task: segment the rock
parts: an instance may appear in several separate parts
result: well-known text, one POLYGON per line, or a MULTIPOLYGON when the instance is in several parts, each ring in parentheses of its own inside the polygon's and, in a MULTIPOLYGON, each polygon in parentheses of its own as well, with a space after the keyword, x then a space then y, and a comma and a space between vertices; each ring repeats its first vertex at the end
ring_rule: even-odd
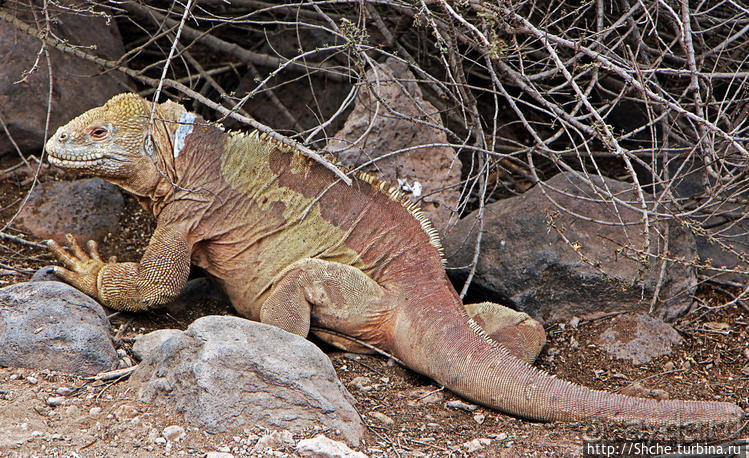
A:
POLYGON ((162 432, 162 436, 169 441, 174 442, 178 442, 186 436, 186 433, 184 428, 180 426, 176 425, 170 425, 165 428, 162 432))
POLYGON ((46 399, 47 406, 48 405, 52 407, 56 407, 62 405, 66 399, 62 396, 51 396, 46 399))
MULTIPOLYGON (((509 304, 542 322, 567 322, 576 316, 581 318, 606 312, 648 310, 661 272, 661 262, 655 260, 646 265, 623 256, 619 251, 624 246, 642 247, 644 243, 639 213, 620 204, 614 209, 609 203, 597 202, 600 197, 574 173, 562 173, 519 196, 492 203, 485 207, 486 215, 482 245, 474 282, 494 299, 509 304), (611 222, 611 225, 603 225, 567 214, 550 202, 550 197, 560 206, 586 218, 611 222), (632 224, 622 226, 619 221, 632 224)), ((668 264, 659 295, 660 301, 656 310, 659 316, 671 319, 685 312, 691 305, 697 282, 695 270, 679 264, 668 264)), ((473 212, 459 222, 444 241, 449 266, 466 266, 471 264, 478 225, 473 212)), ((670 258, 696 259, 696 252, 693 235, 679 225, 671 224, 669 228, 668 254, 670 258)), ((629 184, 606 178, 593 180, 600 186, 604 185, 621 200, 629 200, 635 208, 638 204, 629 184)), ((655 223, 651 228, 650 250, 663 255, 665 242, 655 236, 666 233, 665 224, 655 223)), ((467 269, 461 267, 454 276, 458 279, 467 275, 467 269)))
POLYGON ((101 241, 107 234, 118 230, 121 213, 124 208, 124 199, 116 186, 99 178, 92 178, 67 182, 48 182, 40 184, 32 190, 30 198, 16 220, 20 225, 37 237, 45 239, 53 239, 59 243, 65 243, 65 233, 72 233, 81 244, 91 239, 101 241))
POLYGON ((411 406, 416 406, 438 402, 444 398, 444 392, 441 390, 436 390, 430 386, 425 388, 415 388, 408 391, 408 396, 410 399, 406 402, 411 406))
POLYGON ((610 325, 599 337, 596 343, 610 355, 618 359, 631 360, 633 364, 638 365, 646 363, 659 356, 671 353, 673 345, 678 344, 683 340, 675 329, 661 320, 642 313, 631 314, 621 315, 613 319, 610 325))
POLYGON ((197 319, 180 335, 173 336, 148 354, 132 375, 129 382, 142 400, 175 406, 190 423, 210 432, 221 432, 249 425, 299 432, 315 427, 339 430, 347 442, 357 444, 364 429, 358 414, 351 404, 355 402, 337 378, 329 359, 311 342, 274 327, 236 317, 210 316, 197 319))
MULTIPOLYGON (((0 19, 0 61, 4 62, 0 67, 0 113, 13 139, 24 154, 41 151, 43 146, 48 105, 49 81, 46 61, 42 55, 40 62, 34 65, 39 55, 40 43, 38 38, 28 35, 11 24, 0 19)), ((104 72, 94 63, 48 47, 54 78, 48 135, 53 134, 56 128, 88 109, 101 105, 111 97, 125 89, 125 80, 119 72, 104 72)), ((81 46, 82 51, 112 60, 118 59, 125 51, 115 22, 99 16, 87 16, 76 8, 62 10, 50 4, 50 15, 55 18, 50 24, 55 36, 66 40, 70 45, 81 46)), ((34 20, 28 6, 21 8, 5 8, 4 12, 14 15, 35 29, 34 20)), ((0 128, 0 155, 16 149, 4 131, 0 128)), ((39 7, 41 2, 35 1, 39 7)))
POLYGON ((234 457, 233 453, 212 451, 207 453, 205 458, 234 458, 234 457))
POLYGON ((340 442, 330 439, 324 435, 320 434, 310 439, 305 439, 298 442, 296 450, 301 456, 312 456, 318 458, 367 458, 365 454, 353 450, 344 444, 340 442))
POLYGON ((478 438, 467 442, 461 445, 465 448, 467 453, 474 453, 478 451, 491 444, 491 440, 487 438, 478 438))
POLYGON ((381 423, 386 425, 390 425, 394 424, 394 420, 390 417, 381 412, 374 411, 376 412, 371 412, 369 415, 374 418, 378 420, 381 423))
POLYGON ((37 270, 32 276, 29 282, 44 281, 60 281, 59 277, 54 274, 54 266, 50 265, 49 266, 45 266, 37 270))
POLYGON ((165 342, 172 337, 182 335, 182 331, 175 329, 160 329, 141 336, 137 337, 133 345, 132 350, 134 357, 140 360, 146 359, 150 353, 161 346, 165 342))
POLYGON ((463 410, 467 412, 473 412, 478 409, 479 406, 474 404, 469 403, 459 400, 453 400, 446 403, 447 407, 463 410))
POLYGON ((749 268, 746 255, 749 251, 749 221, 744 217, 746 206, 744 202, 747 196, 745 183, 740 181, 733 183, 716 183, 715 178, 709 175, 705 176, 705 165, 702 158, 676 157, 668 159, 668 173, 672 184, 671 191, 680 201, 701 202, 700 209, 689 213, 690 224, 704 230, 695 232, 696 246, 700 263, 707 266, 699 273, 713 279, 738 283, 742 285, 747 283, 749 268), (713 191, 706 189, 704 179, 711 183, 713 191), (731 195, 731 199, 723 197, 731 195))
MULTIPOLYGON (((360 85, 354 108, 342 129, 328 143, 327 150, 335 155, 343 165, 353 168, 392 152, 419 145, 448 143, 438 111, 432 104, 424 100, 416 79, 406 64, 391 58, 365 74, 365 79, 360 85)), ((460 197, 459 184, 462 166, 453 148, 446 146, 432 146, 411 150, 379 160, 362 169, 381 180, 396 184, 415 202, 419 202, 423 211, 439 231, 443 232, 460 197)))
POLYGON ((258 451, 269 449, 273 450, 281 447, 287 444, 293 444, 294 442, 292 432, 284 430, 285 431, 274 431, 259 438, 252 449, 258 451))
POLYGON ((358 390, 363 391, 368 391, 372 389, 371 381, 368 377, 362 376, 358 376, 350 381, 350 385, 358 390))
POLYGON ((118 358, 110 336, 110 326, 103 308, 94 300, 65 283, 44 281, 31 283, 20 283, 0 289, 0 365, 5 366, 55 370, 71 374, 90 375, 116 368, 118 358))

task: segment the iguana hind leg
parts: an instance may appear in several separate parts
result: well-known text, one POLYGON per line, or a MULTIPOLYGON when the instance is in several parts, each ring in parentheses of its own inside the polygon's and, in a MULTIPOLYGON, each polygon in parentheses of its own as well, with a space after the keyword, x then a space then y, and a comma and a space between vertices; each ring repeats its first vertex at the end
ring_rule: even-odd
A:
MULTIPOLYGON (((385 337, 381 335, 385 328, 380 320, 386 319, 387 311, 391 309, 387 304, 385 290, 363 272, 357 268, 339 263, 309 258, 305 258, 292 264, 277 276, 268 297, 260 308, 260 321, 306 337, 311 324, 319 328, 332 330, 376 345, 385 337)), ((349 351, 366 352, 366 348, 347 339, 321 330, 314 333, 327 342, 349 351)))
POLYGON ((514 356, 531 364, 537 357, 545 343, 546 335, 544 328, 540 323, 526 314, 492 302, 481 302, 464 306, 467 313, 493 340, 501 344, 514 356))

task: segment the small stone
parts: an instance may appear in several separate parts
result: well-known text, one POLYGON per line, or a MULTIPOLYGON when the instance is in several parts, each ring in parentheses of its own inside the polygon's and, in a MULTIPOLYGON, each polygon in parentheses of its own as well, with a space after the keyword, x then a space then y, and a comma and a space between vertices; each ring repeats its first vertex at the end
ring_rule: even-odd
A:
POLYGON ((332 440, 321 434, 310 439, 306 439, 299 441, 296 450, 301 456, 311 456, 323 458, 366 458, 365 454, 356 451, 350 448, 342 442, 332 440))
POLYGON ((154 349, 160 347, 164 342, 172 337, 183 334, 180 330, 174 329, 160 329, 147 334, 136 337, 136 340, 132 348, 133 355, 136 359, 141 360, 145 359, 154 349))
POLYGON ((508 436, 505 432, 494 435, 494 439, 498 441, 502 441, 507 439, 508 437, 508 436))
POLYGON ((213 452, 209 452, 206 454, 206 458, 234 458, 234 455, 231 453, 225 452, 211 451, 213 452))
POLYGON ((466 449, 467 453, 472 453, 482 449, 487 446, 491 444, 491 439, 485 438, 477 438, 462 444, 462 447, 466 449))
POLYGON ((54 407, 58 406, 64 403, 66 397, 62 396, 51 396, 47 398, 46 402, 49 406, 54 407))
POLYGON ((274 431, 259 438, 254 447, 255 450, 272 449, 277 449, 286 443, 291 444, 294 442, 293 435, 290 431, 285 430, 283 431, 274 431))
POLYGON ((59 395, 64 396, 68 396, 72 394, 73 392, 73 390, 67 387, 60 387, 56 389, 56 393, 59 395))
POLYGON ((38 383, 38 379, 35 377, 31 376, 27 376, 26 379, 27 382, 33 385, 35 385, 38 383))
POLYGON ((358 376, 351 380, 350 384, 357 389, 361 391, 367 391, 372 388, 370 378, 363 376, 358 376))
POLYGON ((380 422, 387 425, 390 425, 394 423, 394 420, 388 416, 380 412, 371 412, 370 415, 371 416, 376 419, 380 422))
POLYGON ((745 357, 743 358, 749 359, 749 347, 745 347, 742 352, 742 355, 745 357))
POLYGON ((478 409, 478 405, 467 403, 463 401, 459 400, 454 400, 446 403, 446 406, 452 408, 463 410, 467 412, 472 412, 478 409))
POLYGON ((475 421, 479 424, 483 424, 483 423, 485 420, 486 416, 482 413, 477 413, 473 415, 474 422, 475 421))
POLYGON ((576 329, 581 321, 581 320, 578 316, 574 316, 570 319, 569 324, 569 326, 576 329))
POLYGON ((163 437, 158 437, 154 439, 154 443, 161 445, 163 445, 167 443, 167 439, 166 439, 163 437))
POLYGON ((128 356, 128 353, 122 348, 120 348, 116 350, 116 352, 119 358, 123 358, 128 356))
POLYGON ((186 434, 184 429, 180 426, 176 425, 171 425, 167 427, 162 431, 163 437, 168 440, 172 442, 177 442, 184 438, 186 434))
POLYGON ((663 370, 667 372, 673 371, 675 368, 675 364, 671 361, 669 361, 665 363, 663 367, 663 370))
POLYGON ((430 387, 425 388, 416 388, 408 391, 408 396, 415 398, 408 401, 409 406, 416 406, 424 404, 432 403, 441 401, 443 399, 444 395, 443 391, 439 390, 435 390, 430 387))

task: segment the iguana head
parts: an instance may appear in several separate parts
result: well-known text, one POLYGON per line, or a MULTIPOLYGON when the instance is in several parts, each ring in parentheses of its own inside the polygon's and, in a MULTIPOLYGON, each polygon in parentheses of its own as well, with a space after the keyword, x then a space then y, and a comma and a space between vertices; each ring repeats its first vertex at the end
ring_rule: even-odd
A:
POLYGON ((142 173, 144 160, 151 162, 145 153, 147 129, 151 112, 149 102, 135 94, 121 94, 112 98, 103 106, 89 110, 58 129, 54 136, 49 139, 46 145, 50 163, 58 167, 92 173, 105 178, 127 178, 137 171, 142 173))

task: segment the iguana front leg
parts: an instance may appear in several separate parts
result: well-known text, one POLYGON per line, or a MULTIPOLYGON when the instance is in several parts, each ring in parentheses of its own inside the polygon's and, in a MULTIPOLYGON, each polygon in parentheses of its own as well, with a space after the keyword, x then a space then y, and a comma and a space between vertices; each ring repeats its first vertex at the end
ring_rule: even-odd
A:
POLYGON ((80 248, 74 238, 68 234, 67 239, 70 246, 69 252, 53 241, 48 242, 49 248, 67 268, 55 267, 55 274, 87 294, 97 299, 106 306, 117 310, 132 311, 142 311, 173 300, 181 291, 188 278, 190 267, 190 249, 184 232, 169 226, 158 227, 154 232, 144 255, 140 262, 104 262, 99 255, 95 242, 88 241, 89 254, 80 248))

